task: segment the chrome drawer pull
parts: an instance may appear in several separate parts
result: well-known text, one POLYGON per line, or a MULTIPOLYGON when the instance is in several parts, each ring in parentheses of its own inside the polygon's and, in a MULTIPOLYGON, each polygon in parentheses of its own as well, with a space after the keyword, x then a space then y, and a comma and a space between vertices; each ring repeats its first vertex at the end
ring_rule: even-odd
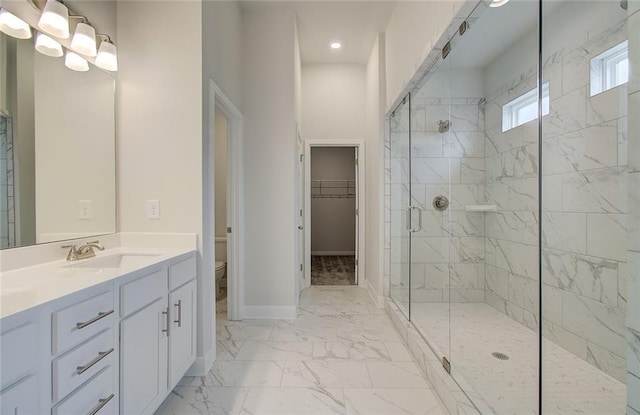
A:
POLYGON ((91 410, 87 415, 94 415, 98 413, 113 397, 114 399, 114 395, 112 392, 112 394, 107 397, 108 398, 99 399, 98 401, 98 405, 91 410))
POLYGON ((76 372, 78 375, 82 374, 100 361, 114 351, 113 347, 107 351, 103 352, 99 352, 97 357, 87 364, 83 366, 78 366, 76 372))
POLYGON ((77 323, 76 326, 77 329, 81 329, 88 326, 105 317, 114 313, 114 312, 113 308, 112 310, 105 312, 99 312, 97 316, 85 322, 77 323))
POLYGON ((170 312, 170 308, 168 307, 161 313, 164 315, 166 315, 166 329, 162 329, 162 332, 165 332, 168 338, 170 335, 170 312))
POLYGON ((178 300, 177 303, 174 304, 175 307, 177 307, 177 316, 178 314, 177 320, 174 320, 174 323, 177 323, 178 327, 181 327, 181 300, 178 300))

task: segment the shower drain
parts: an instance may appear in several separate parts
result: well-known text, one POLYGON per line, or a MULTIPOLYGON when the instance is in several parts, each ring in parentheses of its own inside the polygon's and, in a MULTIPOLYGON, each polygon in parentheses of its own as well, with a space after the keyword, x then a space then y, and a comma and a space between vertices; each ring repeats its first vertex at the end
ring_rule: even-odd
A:
POLYGON ((509 360, 509 356, 503 353, 499 352, 494 352, 493 351, 492 356, 500 360, 509 360))

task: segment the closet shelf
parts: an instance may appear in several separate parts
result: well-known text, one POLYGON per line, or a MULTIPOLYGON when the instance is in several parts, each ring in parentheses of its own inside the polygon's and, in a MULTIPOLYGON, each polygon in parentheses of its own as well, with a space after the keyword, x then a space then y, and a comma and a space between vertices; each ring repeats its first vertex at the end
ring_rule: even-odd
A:
POLYGON ((355 198, 356 194, 356 184, 355 180, 311 180, 311 198, 355 198))

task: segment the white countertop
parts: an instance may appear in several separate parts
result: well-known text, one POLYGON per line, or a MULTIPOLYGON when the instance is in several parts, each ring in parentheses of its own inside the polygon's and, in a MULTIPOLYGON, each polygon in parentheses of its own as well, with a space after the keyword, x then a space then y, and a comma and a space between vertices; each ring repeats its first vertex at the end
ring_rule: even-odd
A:
POLYGON ((93 286, 101 284, 150 266, 194 252, 194 249, 168 249, 119 247, 98 252, 94 258, 69 262, 65 259, 17 269, 0 273, 0 319, 46 303, 93 286), (99 264, 104 260, 117 255, 127 255, 118 267, 104 267, 99 264))

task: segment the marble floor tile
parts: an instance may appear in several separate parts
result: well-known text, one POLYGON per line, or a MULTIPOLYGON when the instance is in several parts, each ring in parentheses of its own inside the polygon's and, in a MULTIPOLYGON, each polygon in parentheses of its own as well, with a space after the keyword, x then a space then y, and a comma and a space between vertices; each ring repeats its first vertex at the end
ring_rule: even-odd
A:
POLYGON ((262 341, 268 341, 273 331, 273 326, 249 326, 227 325, 218 328, 217 333, 217 340, 224 340, 243 341, 247 340, 262 341))
POLYGON ((380 342, 315 342, 313 345, 313 358, 321 360, 340 360, 363 361, 388 361, 393 360, 389 352, 384 343, 380 342))
POLYGON ((414 362, 413 358, 409 350, 403 343, 399 342, 386 342, 384 344, 387 350, 392 361, 409 362, 414 362))
POLYGON ((413 362, 369 362, 367 363, 374 387, 379 388, 431 388, 430 384, 424 378, 417 365, 413 362))
POLYGON ((340 341, 363 342, 371 342, 369 341, 382 342, 388 341, 390 342, 398 340, 398 335, 395 329, 390 327, 383 329, 369 329, 365 328, 353 329, 337 329, 337 336, 340 341))
POLYGON ((290 342, 291 341, 302 341, 306 342, 311 341, 337 341, 337 334, 335 328, 325 327, 296 327, 291 326, 287 327, 275 327, 271 334, 270 341, 290 342))
POLYGON ((342 389, 306 388, 255 388, 250 390, 244 404, 241 414, 248 415, 341 415, 345 414, 344 397, 342 389))
POLYGON ((216 342, 216 361, 226 361, 235 359, 243 343, 244 342, 238 341, 227 341, 221 340, 216 342))
POLYGON ((370 388, 368 389, 344 389, 345 400, 347 415, 446 415, 448 412, 434 391, 429 389, 391 388, 370 388))
POLYGON ((248 341, 243 343, 236 357, 236 360, 264 360, 290 361, 313 360, 313 342, 262 342, 248 341))
POLYGON ((236 415, 241 413, 242 407, 250 388, 207 387, 179 387, 174 389, 156 413, 164 415, 236 415))
POLYGON ((282 381, 282 387, 313 387, 336 388, 351 387, 355 388, 362 387, 371 387, 372 385, 367 366, 365 362, 341 361, 303 361, 299 362, 287 362, 282 381))
POLYGON ((242 386, 251 387, 267 387, 271 386, 275 387, 280 386, 285 366, 285 362, 279 361, 221 361, 215 362, 207 377, 195 377, 188 386, 215 386, 238 387, 242 386))

